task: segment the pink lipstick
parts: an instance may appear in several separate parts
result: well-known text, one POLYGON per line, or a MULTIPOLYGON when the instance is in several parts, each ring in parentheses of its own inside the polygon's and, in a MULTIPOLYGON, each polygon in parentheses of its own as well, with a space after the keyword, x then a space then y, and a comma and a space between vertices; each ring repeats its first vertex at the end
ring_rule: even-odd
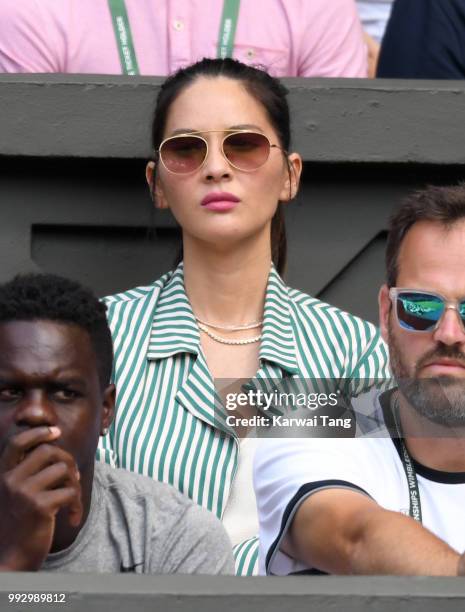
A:
POLYGON ((227 192, 212 192, 205 196, 201 202, 201 206, 213 211, 221 212, 225 212, 230 210, 235 207, 240 200, 239 198, 232 194, 227 192))

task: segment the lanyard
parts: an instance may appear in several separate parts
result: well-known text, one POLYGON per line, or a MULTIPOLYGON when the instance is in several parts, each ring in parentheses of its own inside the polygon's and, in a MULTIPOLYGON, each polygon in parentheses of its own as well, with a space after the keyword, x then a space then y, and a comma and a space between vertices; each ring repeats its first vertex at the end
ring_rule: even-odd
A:
POLYGON ((139 75, 139 70, 134 47, 130 25, 124 0, 108 0, 109 7, 111 12, 115 36, 117 42, 123 74, 128 75, 139 75))
POLYGON ((240 0, 224 0, 217 50, 217 57, 221 59, 232 57, 234 42, 239 10, 240 0))
MULTIPOLYGON (((114 32, 118 48, 123 74, 128 75, 139 75, 139 69, 130 25, 125 3, 125 0, 107 0, 112 17, 114 32)), ((223 0, 223 10, 220 25, 218 42, 217 47, 217 57, 223 59, 227 57, 232 57, 240 4, 240 0, 223 0)))
POLYGON ((392 404, 394 420, 401 448, 401 460, 406 476, 408 485, 410 502, 409 512, 409 516, 420 523, 422 523, 422 518, 421 503, 417 477, 415 468, 402 436, 399 415, 399 405, 398 398, 394 397, 392 404))

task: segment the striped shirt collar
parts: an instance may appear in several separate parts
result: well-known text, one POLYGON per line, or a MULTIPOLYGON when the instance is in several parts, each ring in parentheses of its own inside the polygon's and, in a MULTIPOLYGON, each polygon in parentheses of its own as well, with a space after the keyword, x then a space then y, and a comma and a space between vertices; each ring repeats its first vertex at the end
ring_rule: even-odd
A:
POLYGON ((149 360, 163 359, 176 354, 186 352, 198 355, 200 351, 200 333, 189 301, 184 288, 183 266, 182 261, 173 272, 166 275, 160 280, 165 282, 162 286, 154 310, 154 315, 150 335, 147 354, 149 360))
MULTIPOLYGON (((155 308, 147 354, 149 360, 162 359, 183 352, 191 353, 198 356, 200 352, 200 333, 189 301, 184 288, 183 264, 181 262, 174 272, 166 276, 166 280, 161 289, 155 308)), ((298 373, 295 343, 291 319, 289 291, 272 264, 266 291, 262 337, 259 353, 260 362, 269 361, 291 373, 298 373)))

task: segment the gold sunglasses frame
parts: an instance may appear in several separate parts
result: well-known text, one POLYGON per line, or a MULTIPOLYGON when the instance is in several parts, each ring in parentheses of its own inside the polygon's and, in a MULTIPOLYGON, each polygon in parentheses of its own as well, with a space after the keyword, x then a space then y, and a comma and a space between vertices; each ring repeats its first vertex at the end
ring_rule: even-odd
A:
POLYGON ((212 130, 188 132, 174 135, 163 140, 160 145, 156 153, 161 163, 168 173, 179 175, 189 175, 194 173, 201 169, 205 164, 209 153, 209 145, 207 140, 201 134, 218 133, 224 133, 225 135, 221 142, 220 150, 224 158, 230 166, 242 172, 252 173, 265 165, 269 158, 272 148, 280 149, 286 156, 287 152, 277 144, 273 144, 267 136, 261 132, 247 129, 241 130, 232 129, 230 130, 212 130), (258 134, 267 140, 269 144, 269 149, 267 157, 262 164, 251 170, 247 170, 240 168, 231 162, 227 157, 224 151, 224 143, 227 138, 236 134, 258 134), (202 162, 196 169, 186 172, 176 172, 169 169, 163 160, 162 149, 165 143, 175 139, 192 136, 204 142, 206 147, 206 152, 202 162))

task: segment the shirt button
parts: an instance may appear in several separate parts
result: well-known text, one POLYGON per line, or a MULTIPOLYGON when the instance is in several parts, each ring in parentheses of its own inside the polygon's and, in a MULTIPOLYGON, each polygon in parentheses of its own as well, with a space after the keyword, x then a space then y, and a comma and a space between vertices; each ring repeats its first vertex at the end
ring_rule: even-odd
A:
POLYGON ((246 54, 247 58, 251 59, 252 58, 255 56, 255 51, 252 49, 248 49, 246 52, 246 54))
POLYGON ((183 30, 184 26, 184 23, 180 20, 175 20, 173 23, 173 27, 176 31, 180 31, 183 30))

